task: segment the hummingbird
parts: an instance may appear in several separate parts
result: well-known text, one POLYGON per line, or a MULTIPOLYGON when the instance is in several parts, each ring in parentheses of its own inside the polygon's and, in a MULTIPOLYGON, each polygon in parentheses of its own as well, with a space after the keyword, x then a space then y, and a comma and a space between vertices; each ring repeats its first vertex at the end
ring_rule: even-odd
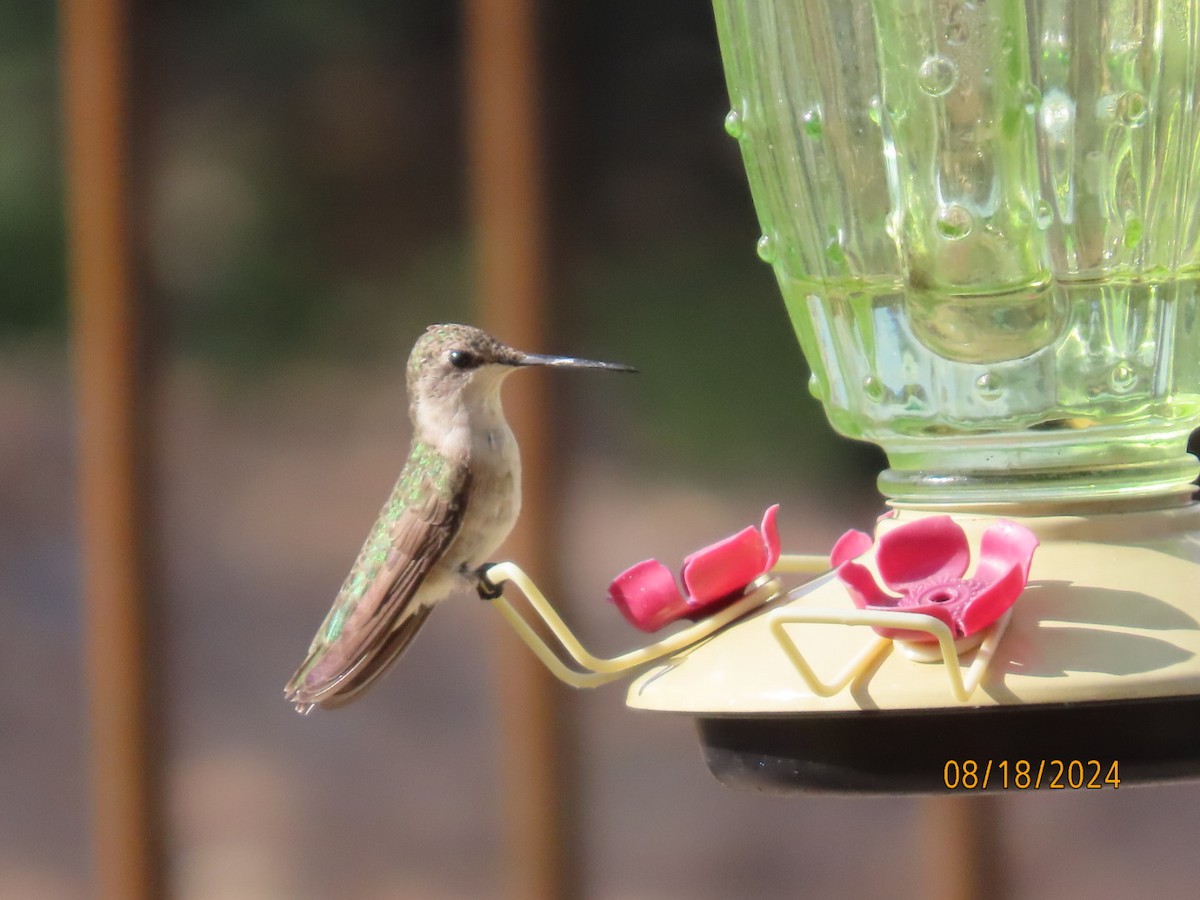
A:
POLYGON ((302 663, 285 688, 285 698, 305 715, 315 706, 334 708, 356 699, 397 660, 437 604, 457 588, 475 586, 484 597, 499 595, 483 574, 486 562, 514 527, 520 508, 520 461, 517 443, 503 413, 500 390, 503 379, 519 368, 541 366, 635 372, 620 364, 526 353, 508 346, 476 327, 454 324, 431 325, 416 342, 408 359, 406 379, 413 436, 409 454, 398 479, 302 663))

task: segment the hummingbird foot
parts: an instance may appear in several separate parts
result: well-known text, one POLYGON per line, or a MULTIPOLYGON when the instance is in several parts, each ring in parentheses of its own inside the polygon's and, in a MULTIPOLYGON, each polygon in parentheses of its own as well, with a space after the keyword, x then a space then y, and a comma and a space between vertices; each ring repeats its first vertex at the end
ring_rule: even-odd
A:
POLYGON ((492 564, 485 564, 473 572, 476 578, 476 589, 481 599, 489 601, 499 599, 503 594, 503 585, 495 583, 489 578, 487 573, 492 564))

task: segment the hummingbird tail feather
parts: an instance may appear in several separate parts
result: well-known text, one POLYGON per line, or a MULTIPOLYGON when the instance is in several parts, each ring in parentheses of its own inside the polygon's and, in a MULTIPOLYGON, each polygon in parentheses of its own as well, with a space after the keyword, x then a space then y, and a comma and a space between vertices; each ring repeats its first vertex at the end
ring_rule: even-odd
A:
POLYGON ((432 609, 432 605, 413 606, 412 611, 378 641, 362 647, 356 659, 348 667, 342 657, 329 655, 333 647, 325 647, 308 657, 285 688, 285 699, 293 704, 298 712, 306 716, 315 705, 327 709, 340 707, 355 699, 378 678, 387 671, 412 640, 432 609))

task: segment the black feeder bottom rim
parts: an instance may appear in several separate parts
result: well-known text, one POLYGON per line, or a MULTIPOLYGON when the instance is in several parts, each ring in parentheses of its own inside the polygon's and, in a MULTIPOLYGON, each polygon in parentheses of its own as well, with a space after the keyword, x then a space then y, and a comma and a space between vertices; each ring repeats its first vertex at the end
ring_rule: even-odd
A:
POLYGON ((697 720, 706 763, 716 778, 730 787, 765 792, 840 792, 862 794, 937 794, 960 795, 1040 789, 1099 790, 1200 778, 1200 695, 1003 706, 757 715, 699 715, 697 720))

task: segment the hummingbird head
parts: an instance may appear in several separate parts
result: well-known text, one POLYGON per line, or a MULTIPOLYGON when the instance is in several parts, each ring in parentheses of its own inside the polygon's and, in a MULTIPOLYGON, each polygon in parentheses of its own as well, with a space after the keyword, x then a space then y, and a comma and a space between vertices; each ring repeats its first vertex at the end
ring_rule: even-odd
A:
POLYGON ((498 396, 498 388, 504 377, 519 368, 534 366, 602 369, 631 372, 636 370, 623 365, 566 357, 525 353, 510 347, 478 328, 456 324, 430 325, 416 343, 409 358, 407 376, 409 397, 414 409, 432 406, 473 406, 498 396))

